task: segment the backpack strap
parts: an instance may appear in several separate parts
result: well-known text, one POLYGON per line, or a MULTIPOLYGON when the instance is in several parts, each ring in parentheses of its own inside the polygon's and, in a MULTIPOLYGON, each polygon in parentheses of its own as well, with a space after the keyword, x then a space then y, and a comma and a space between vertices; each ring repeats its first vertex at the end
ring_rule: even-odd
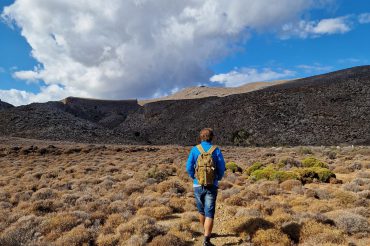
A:
POLYGON ((200 144, 196 146, 198 150, 199 150, 201 154, 205 153, 205 152, 201 144, 200 144))
POLYGON ((206 152, 212 154, 215 150, 217 147, 218 146, 213 146, 215 145, 211 146, 211 148, 206 152))

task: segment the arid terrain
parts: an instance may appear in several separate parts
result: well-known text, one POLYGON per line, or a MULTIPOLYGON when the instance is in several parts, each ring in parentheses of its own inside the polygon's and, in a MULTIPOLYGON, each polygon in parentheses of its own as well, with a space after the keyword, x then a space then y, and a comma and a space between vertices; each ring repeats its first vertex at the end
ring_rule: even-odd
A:
MULTIPOLYGON (((190 148, 173 145, 160 146, 106 145, 40 141, 15 138, 0 138, 0 245, 193 245, 200 245, 202 232, 198 222, 190 180, 185 171, 185 164, 190 148)), ((276 147, 262 148, 221 146, 227 165, 227 172, 219 188, 213 243, 219 245, 370 245, 370 212, 369 208, 370 190, 370 147, 352 146, 318 147, 276 147)))

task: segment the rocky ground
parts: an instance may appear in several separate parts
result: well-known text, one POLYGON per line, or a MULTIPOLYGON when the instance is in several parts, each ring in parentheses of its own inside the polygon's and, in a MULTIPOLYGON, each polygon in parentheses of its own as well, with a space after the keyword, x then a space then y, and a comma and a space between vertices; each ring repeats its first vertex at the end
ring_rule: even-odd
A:
MULTIPOLYGON (((185 164, 190 148, 173 145, 159 146, 137 145, 108 145, 42 141, 16 138, 1 138, 0 143, 0 245, 201 245, 202 231, 199 225, 190 180, 185 172, 185 164)), ((317 147, 280 147, 258 148, 228 147, 221 147, 228 165, 226 174, 219 188, 213 243, 218 245, 369 245, 370 221, 369 205, 370 193, 370 148, 359 146, 317 147)))

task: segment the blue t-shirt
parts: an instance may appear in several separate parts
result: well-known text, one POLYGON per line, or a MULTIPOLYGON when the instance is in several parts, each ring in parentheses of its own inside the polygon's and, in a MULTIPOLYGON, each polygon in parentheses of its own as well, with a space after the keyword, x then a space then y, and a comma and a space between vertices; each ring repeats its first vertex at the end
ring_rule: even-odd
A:
MULTIPOLYGON (((193 179, 193 185, 194 187, 198 187, 200 186, 197 179, 195 177, 195 170, 197 162, 198 157, 201 153, 200 152, 196 146, 194 146, 191 150, 186 165, 186 170, 191 178, 193 179)), ((218 181, 221 180, 224 175, 225 169, 225 162, 222 154, 220 149, 216 148, 213 152, 212 155, 214 162, 216 166, 216 177, 214 183, 215 186, 218 186, 218 181)), ((202 141, 201 144, 204 150, 204 151, 208 151, 211 147, 212 145, 211 143, 206 141, 202 141)))

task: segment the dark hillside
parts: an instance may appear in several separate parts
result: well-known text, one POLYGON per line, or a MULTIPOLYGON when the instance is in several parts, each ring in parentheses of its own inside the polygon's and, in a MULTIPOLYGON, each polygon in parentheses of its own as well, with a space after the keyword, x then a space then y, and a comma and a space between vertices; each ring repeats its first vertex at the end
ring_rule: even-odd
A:
POLYGON ((0 110, 9 109, 9 108, 13 108, 14 106, 10 104, 3 101, 2 102, 0 98, 0 110))
POLYGON ((194 144, 199 130, 204 127, 213 127, 217 133, 216 143, 222 145, 245 145, 258 146, 281 145, 307 145, 370 144, 370 66, 364 66, 271 86, 257 91, 220 97, 212 97, 193 99, 157 101, 140 106, 136 100, 112 101, 72 98, 68 98, 62 102, 51 102, 43 104, 33 104, 0 111, 0 135, 44 139, 77 141, 82 142, 118 143, 175 144, 187 145, 194 144))

